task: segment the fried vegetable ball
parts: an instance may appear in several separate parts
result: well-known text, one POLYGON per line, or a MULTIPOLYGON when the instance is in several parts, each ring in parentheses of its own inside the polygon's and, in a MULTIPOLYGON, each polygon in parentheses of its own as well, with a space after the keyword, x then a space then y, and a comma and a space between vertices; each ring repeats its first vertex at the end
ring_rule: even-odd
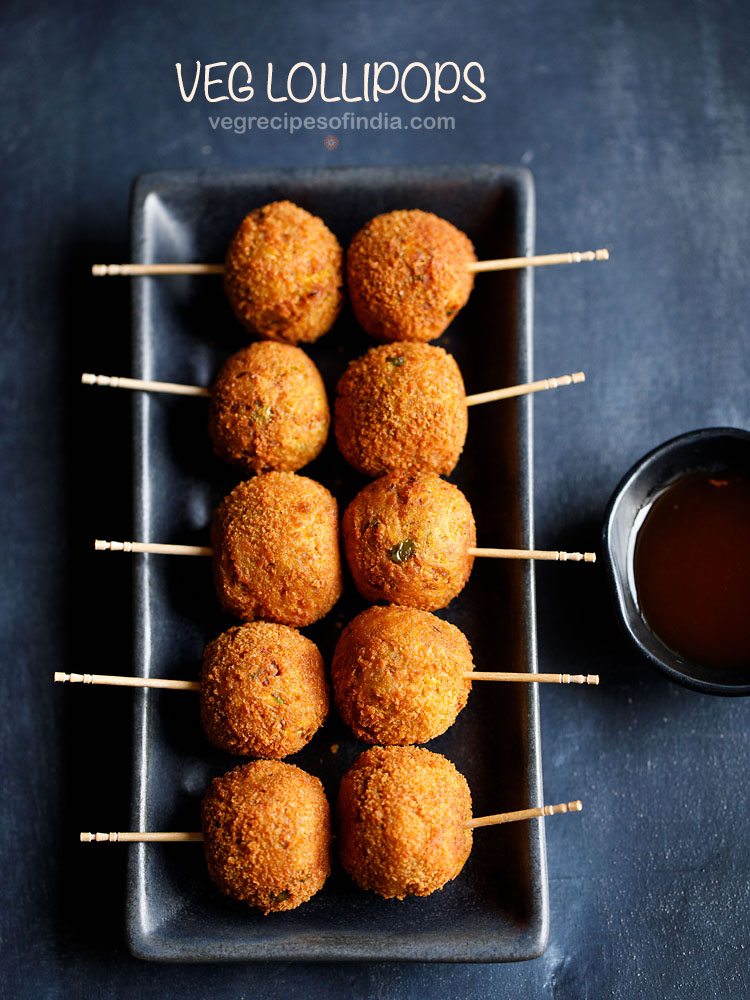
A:
POLYGON ((466 704, 472 681, 465 675, 474 669, 469 642, 459 629, 427 612, 411 608, 391 607, 370 607, 356 617, 344 630, 336 646, 332 667, 332 679, 336 705, 344 721, 360 739, 376 744, 401 745, 427 742, 446 731, 466 704))
POLYGON ((358 471, 372 477, 391 471, 428 471, 446 475, 454 469, 464 446, 468 424, 468 413, 463 379, 455 360, 441 348, 415 343, 405 343, 394 346, 386 345, 374 348, 350 364, 338 383, 335 407, 335 433, 338 446, 345 459, 358 471))
POLYGON ((220 371, 212 388, 209 415, 209 433, 218 456, 249 473, 271 470, 296 471, 317 457, 326 442, 330 421, 328 402, 323 381, 316 366, 302 350, 289 344, 260 341, 252 344, 230 357, 220 371))
POLYGON ((229 629, 207 645, 204 652, 200 685, 202 722, 209 740, 221 750, 239 755, 279 759, 295 753, 307 744, 328 715, 329 699, 323 660, 315 644, 291 627, 265 622, 254 622, 229 629))
POLYGON ((338 539, 338 511, 335 499, 322 485, 308 478, 285 472, 269 472, 237 485, 218 507, 212 525, 214 579, 219 599, 226 611, 245 621, 261 619, 297 627, 311 624, 328 613, 342 593, 342 570, 338 539))
POLYGON ((470 504, 458 488, 432 473, 397 474, 393 473, 370 483, 352 501, 344 513, 342 528, 345 553, 357 589, 369 601, 384 602, 431 611, 444 607, 462 590, 470 575, 474 559, 468 550, 476 545, 475 523, 470 504))
POLYGON ((350 298, 357 320, 369 334, 381 341, 430 341, 440 336, 467 301, 473 287, 473 275, 466 267, 477 259, 469 238, 449 222, 431 213, 418 210, 402 210, 376 216, 356 234, 347 252, 347 279, 350 298))
POLYGON ((440 755, 419 747, 373 747, 362 754, 343 778, 338 797, 338 818, 342 865, 362 888, 373 890, 385 898, 403 898, 408 895, 425 896, 441 888, 460 873, 471 851, 473 833, 462 825, 472 818, 471 794, 466 780, 449 760, 440 755))
POLYGON ((339 314, 343 299, 343 253, 338 241, 321 219, 288 201, 279 201, 258 208, 245 217, 229 245, 225 262, 224 288, 237 318, 252 333, 264 338, 291 343, 313 342, 328 331, 339 314))
POLYGON ((260 909, 265 914, 293 909, 308 900, 321 889, 330 871, 331 826, 329 805, 320 780, 293 765, 275 761, 255 761, 214 779, 203 800, 202 817, 205 856, 210 877, 226 895, 260 909))

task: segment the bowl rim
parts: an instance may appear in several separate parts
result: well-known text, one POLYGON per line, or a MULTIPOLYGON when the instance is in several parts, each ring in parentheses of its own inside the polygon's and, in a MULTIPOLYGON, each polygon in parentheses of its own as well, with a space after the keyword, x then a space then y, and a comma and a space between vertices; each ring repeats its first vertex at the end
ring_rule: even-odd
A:
MULTIPOLYGON (((643 642, 634 625, 632 613, 625 602, 625 592, 628 585, 615 565, 611 542, 611 537, 615 516, 622 500, 636 478, 658 459, 671 452, 696 443, 721 438, 732 438, 745 443, 750 450, 750 431, 730 426, 714 426, 685 432, 671 438, 653 448, 633 463, 617 484, 607 504, 602 533, 602 547, 618 620, 625 634, 642 655, 670 679, 688 688, 703 693, 728 696, 750 695, 750 682, 735 683, 707 680, 687 672, 691 669, 703 670, 699 664, 671 650, 659 640, 665 655, 660 656, 643 642), (675 665, 678 660, 682 667, 675 665)), ((655 635, 642 616, 636 611, 637 620, 650 634, 655 635)), ((685 468, 685 473, 700 470, 701 464, 685 468)))

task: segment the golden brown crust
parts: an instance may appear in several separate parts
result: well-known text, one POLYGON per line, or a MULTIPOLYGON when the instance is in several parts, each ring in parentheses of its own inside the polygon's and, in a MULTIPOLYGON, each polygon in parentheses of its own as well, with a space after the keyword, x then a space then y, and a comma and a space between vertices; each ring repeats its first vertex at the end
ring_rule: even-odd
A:
POLYGON ((345 511, 342 524, 343 543, 348 564, 357 588, 366 599, 433 611, 446 606, 463 588, 471 573, 473 558, 467 551, 476 545, 475 523, 470 505, 460 489, 431 473, 398 474, 394 473, 380 478, 367 486, 355 497, 345 511))
POLYGON ((467 264, 476 260, 473 245, 466 235, 447 221, 431 213, 418 210, 400 210, 376 216, 356 234, 347 252, 347 277, 349 294, 357 320, 376 339, 384 341, 429 341, 441 335, 457 313, 466 303, 473 287, 473 274, 467 270, 467 264))
POLYGON ((277 759, 295 753, 308 743, 328 715, 329 697, 323 660, 315 644, 291 627, 265 622, 255 622, 231 628, 207 644, 204 652, 201 679, 201 719, 209 740, 220 749, 232 754, 277 759))
POLYGON ((441 888, 460 873, 471 851, 472 833, 462 827, 472 817, 471 793, 465 779, 450 761, 440 755, 419 747, 374 747, 362 754, 343 778, 338 797, 338 819, 342 865, 362 888, 372 890, 387 898, 403 898, 408 895, 425 896, 441 888))
POLYGON ((332 680, 337 708, 344 721, 360 739, 376 744, 401 745, 427 742, 446 731, 466 704, 472 683, 465 675, 474 669, 469 642, 459 629, 427 612, 411 608, 391 607, 370 607, 349 623, 337 643, 332 664, 332 680))
POLYGON ((225 262, 225 290, 237 318, 252 333, 264 338, 291 343, 312 342, 328 331, 339 314, 343 300, 343 252, 337 239, 319 218, 288 201, 279 201, 258 208, 244 218, 229 245, 225 262))
POLYGON ((294 909, 309 899, 321 889, 330 871, 331 826, 329 805, 320 780, 292 765, 274 761, 256 761, 239 767, 213 780, 203 800, 202 817, 205 856, 210 876, 224 894, 258 908, 265 914, 294 909))
POLYGON ((213 563, 216 588, 221 603, 228 612, 245 621, 262 619, 298 627, 311 624, 328 613, 342 593, 342 572, 338 535, 338 509, 335 499, 322 485, 306 477, 284 472, 270 472, 241 483, 225 498, 216 511, 212 526, 213 563))
POLYGON ((330 416, 325 386, 318 370, 312 361, 299 347, 262 340, 250 345, 230 357, 220 371, 212 388, 209 415, 209 431, 216 454, 247 472, 277 471, 296 471, 317 457, 325 444, 329 430, 330 416))
POLYGON ((373 348, 362 357, 352 361, 338 383, 335 407, 335 434, 339 449, 350 464, 365 475, 375 476, 392 471, 428 471, 446 475, 454 469, 464 446, 468 424, 465 389, 460 371, 454 359, 442 349, 425 344, 404 343, 373 348))

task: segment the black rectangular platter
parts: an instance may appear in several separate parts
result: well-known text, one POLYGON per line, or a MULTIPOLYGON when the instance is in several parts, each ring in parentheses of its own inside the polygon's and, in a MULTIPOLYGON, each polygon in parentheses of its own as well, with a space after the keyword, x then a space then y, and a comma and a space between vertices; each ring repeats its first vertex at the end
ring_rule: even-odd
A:
MULTIPOLYGON (((359 890, 337 864, 323 891, 298 910, 266 917, 219 894, 207 876, 200 845, 140 845, 130 847, 127 911, 128 935, 133 953, 144 958, 173 961, 242 960, 339 960, 502 961, 532 958, 545 949, 548 920, 546 862, 543 823, 539 820, 476 831, 472 856, 459 878, 428 898, 389 902, 359 890)), ((532 180, 527 171, 495 166, 437 168, 356 168, 258 171, 226 174, 164 173, 140 177, 132 195, 132 244, 134 261, 221 261, 233 231, 248 210, 275 199, 289 199, 323 218, 344 245, 372 215, 397 208, 422 208, 446 217, 472 237, 480 260, 533 252, 534 207, 532 180)), ((236 475, 212 456, 206 431, 206 400, 139 394, 134 397, 135 539, 206 544, 212 508, 235 483, 236 475)), ((538 696, 534 685, 477 684, 453 728, 428 746, 450 758, 468 778, 476 815, 538 805, 542 802, 538 696)), ((238 763, 210 748, 199 726, 197 697, 182 692, 135 693, 133 829, 199 829, 200 798, 211 777, 238 763)), ((222 361, 246 342, 215 277, 134 278, 134 376, 208 385, 222 361)), ((471 409, 466 449, 453 478, 474 505, 479 545, 528 546, 532 544, 532 402, 526 398, 471 409)), ((204 643, 231 623, 219 611, 206 559, 134 556, 136 674, 166 677, 196 677, 204 643)), ((532 272, 525 271, 480 275, 470 300, 439 343, 456 356, 469 394, 532 378, 532 272)), ((466 589, 441 615, 467 632, 479 670, 536 671, 533 566, 479 559, 466 589)), ((334 716, 293 761, 321 778, 333 802, 343 771, 363 748, 334 716)), ((346 309, 331 332, 308 349, 332 394, 346 363, 373 345, 346 309)), ((302 472, 330 487, 342 508, 364 484, 337 453, 332 439, 319 459, 302 472)), ((327 662, 341 627, 365 606, 348 579, 345 596, 326 620, 304 631, 320 645, 327 662)))

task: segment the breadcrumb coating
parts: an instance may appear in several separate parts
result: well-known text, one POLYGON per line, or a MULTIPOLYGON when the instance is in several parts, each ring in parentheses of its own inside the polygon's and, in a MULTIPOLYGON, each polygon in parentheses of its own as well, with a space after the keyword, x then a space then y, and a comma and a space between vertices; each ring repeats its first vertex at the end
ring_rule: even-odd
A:
POLYGON ((336 705, 341 716, 357 737, 373 744, 402 745, 425 743, 446 731, 466 704, 472 683, 465 675, 474 669, 469 642, 458 628, 427 612, 411 608, 374 606, 362 612, 344 630, 336 646, 332 666, 332 680, 336 705))
POLYGON ((454 358, 441 348, 415 343, 403 343, 398 345, 385 345, 371 349, 362 357, 351 362, 338 384, 335 405, 335 433, 338 446, 345 459, 359 472, 372 477, 393 471, 428 471, 446 475, 455 468, 464 446, 468 425, 468 413, 463 379, 454 358))
POLYGON ((476 545, 476 530, 471 506, 462 492, 454 485, 431 473, 402 474, 392 473, 369 484, 352 501, 345 511, 342 524, 343 543, 349 568, 358 590, 369 601, 384 602, 431 611, 444 607, 462 590, 470 575, 474 559, 467 551, 476 545))
POLYGON ((357 320, 369 334, 381 341, 430 341, 440 336, 467 301, 473 288, 473 274, 467 270, 467 264, 476 261, 473 245, 466 235, 446 220, 422 210, 400 210, 376 216, 356 234, 348 250, 346 263, 349 294, 357 320))
POLYGON ((203 800, 202 817, 205 856, 210 876, 224 894, 260 909, 264 914, 294 909, 308 900, 321 889, 330 871, 331 831, 330 809, 322 785, 317 778, 292 765, 276 761, 256 761, 239 767, 213 780, 203 800))
POLYGON ((325 387, 318 369, 304 351, 289 344, 261 341, 250 345, 230 357, 219 372, 212 388, 209 413, 209 433, 217 455, 248 473, 272 470, 296 471, 316 458, 324 446, 329 432, 330 414, 325 387))
POLYGON ((278 201, 258 208, 245 217, 231 241, 226 255, 224 283, 226 293, 237 318, 250 332, 263 338, 290 343, 313 342, 328 331, 339 314, 343 300, 343 253, 339 242, 321 219, 288 201, 278 201))
POLYGON ((337 503, 328 490, 309 478, 286 472, 269 472, 238 484, 217 508, 212 525, 214 579, 219 600, 227 612, 245 621, 261 619, 297 627, 311 624, 329 612, 342 593, 342 571, 339 543, 337 503))
POLYGON ((266 622, 254 622, 231 628, 209 643, 204 650, 200 687, 202 724, 210 741, 224 752, 246 756, 280 759, 296 752, 307 744, 326 719, 329 707, 329 696, 323 659, 316 645, 293 628, 266 622))
POLYGON ((362 888, 372 890, 384 897, 402 899, 408 895, 425 896, 441 888, 460 873, 471 851, 473 832, 462 827, 472 816, 471 794, 467 782, 454 765, 443 756, 419 747, 373 747, 362 754, 343 778, 338 797, 338 819, 341 860, 344 867, 362 888))

